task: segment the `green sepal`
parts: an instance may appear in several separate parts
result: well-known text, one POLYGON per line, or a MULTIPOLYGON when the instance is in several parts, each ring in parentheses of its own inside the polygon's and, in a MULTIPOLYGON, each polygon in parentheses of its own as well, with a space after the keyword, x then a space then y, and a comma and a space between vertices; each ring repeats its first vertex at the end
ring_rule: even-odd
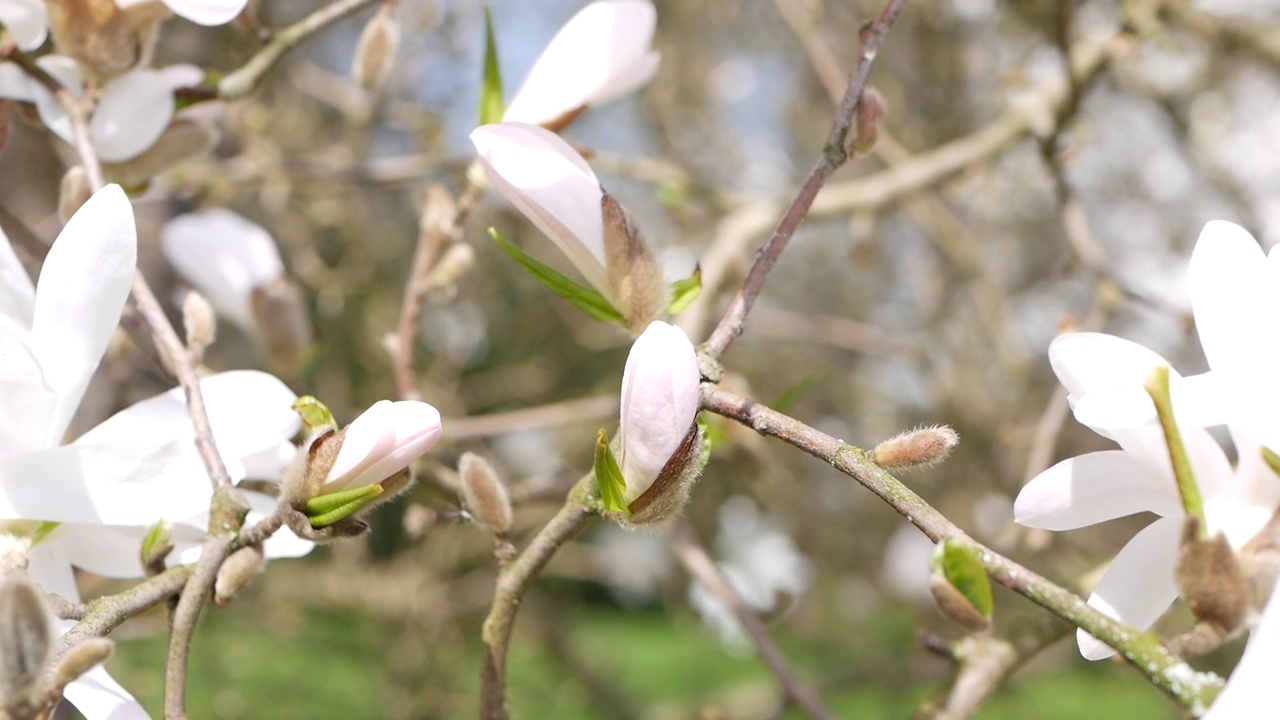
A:
POLYGON ((37 544, 60 526, 60 523, 47 521, 42 521, 39 526, 35 529, 31 539, 31 545, 33 546, 37 544))
POLYGON ((149 558, 153 558, 158 545, 170 545, 171 550, 171 527, 164 519, 153 524, 144 537, 141 546, 140 556, 145 564, 149 558))
POLYGON ((502 80, 498 60, 490 8, 487 4, 484 8, 485 35, 484 65, 479 107, 479 124, 483 125, 501 122, 504 114, 502 80))
POLYGON ((1278 475, 1280 475, 1280 455, 1269 449, 1270 448, 1262 447, 1262 454, 1264 461, 1270 469, 1278 475))
POLYGON ((625 325, 625 320, 620 312, 599 292, 576 283, 557 271, 535 259, 501 236, 494 228, 489 228, 489 234, 503 251, 520 265, 533 277, 554 293, 574 306, 596 319, 625 325))
POLYGON ((305 512, 313 529, 331 525, 352 515, 371 502, 383 493, 383 486, 374 484, 354 489, 317 496, 306 502, 305 512))
POLYGON ((935 556, 935 568, 941 572, 945 580, 961 594, 978 613, 988 620, 993 616, 993 598, 990 582, 982 563, 973 549, 951 538, 947 538, 939 547, 935 556))
POLYGON ((302 419, 307 435, 314 433, 318 429, 327 427, 336 431, 338 427, 336 420, 326 405, 313 396, 308 395, 298 398, 291 407, 302 419))
POLYGON ((670 287, 672 298, 667 309, 668 314, 677 314, 685 310, 695 300, 700 296, 702 289, 700 266, 696 266, 693 273, 690 277, 673 282, 670 287))
POLYGON ((594 459, 594 475, 606 511, 620 513, 626 517, 630 517, 630 511, 624 498, 626 485, 615 456, 610 448, 605 429, 600 429, 598 436, 594 459))

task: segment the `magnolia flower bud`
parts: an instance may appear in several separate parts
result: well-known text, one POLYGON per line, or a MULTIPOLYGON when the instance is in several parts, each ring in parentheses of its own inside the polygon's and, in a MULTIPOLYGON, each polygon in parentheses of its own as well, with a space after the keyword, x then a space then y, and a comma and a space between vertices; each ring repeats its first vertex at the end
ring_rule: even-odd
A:
POLYGON ((216 320, 212 307, 199 292, 193 291, 186 294, 182 304, 183 323, 186 334, 186 342, 187 348, 196 362, 202 362, 204 351, 214 340, 216 335, 216 320))
POLYGON ((586 279, 620 311, 631 328, 638 331, 666 310, 667 290, 657 266, 641 236, 618 203, 602 189, 593 171, 582 157, 560 137, 532 124, 504 123, 479 127, 470 134, 480 160, 494 187, 560 248, 586 279))
POLYGON ((878 130, 885 111, 883 100, 878 92, 869 87, 864 89, 857 108, 854 137, 852 143, 852 151, 858 155, 865 155, 873 149, 878 137, 878 130))
POLYGON ((61 689, 82 676, 97 665, 107 661, 114 651, 114 643, 108 638, 86 638, 68 650, 56 667, 53 680, 55 688, 61 689))
POLYGON ((504 534, 510 531, 512 523, 512 505, 506 486, 490 463, 482 457, 473 453, 467 452, 460 457, 458 469, 463 500, 466 507, 478 522, 497 534, 504 534))
POLYGON ((1206 626, 1217 636, 1225 638, 1241 626, 1251 608, 1252 590, 1230 545, 1221 532, 1208 539, 1200 538, 1200 523, 1198 518, 1190 516, 1185 519, 1177 563, 1175 569, 1175 581, 1184 599, 1198 622, 1206 626))
POLYGON ((623 499, 629 506, 632 524, 652 524, 671 517, 682 508, 702 466, 701 432, 694 421, 697 411, 700 376, 693 346, 681 328, 656 320, 637 339, 629 353, 624 372, 621 396, 620 426, 617 440, 619 465, 625 484, 623 499))
POLYGON ((588 106, 600 105, 627 95, 647 83, 657 71, 660 55, 651 48, 656 19, 655 10, 649 0, 614 0, 607 2, 595 2, 582 9, 558 32, 535 63, 505 111, 504 120, 541 125, 557 131, 566 125, 588 106))
POLYGON ((26 716, 12 710, 19 708, 37 706, 38 698, 33 697, 39 680, 51 660, 54 623, 48 602, 40 588, 26 580, 11 576, 0 584, 0 699, 13 715, 26 716))
POLYGON ((921 427, 904 432, 877 445, 870 455, 871 460, 887 470, 908 470, 926 468, 943 462, 959 442, 958 434, 950 427, 943 425, 921 427))
POLYGON ((382 86, 393 65, 399 42, 399 25, 393 14, 393 3, 383 3, 365 27, 357 45, 351 74, 356 83, 366 90, 376 90, 382 86))
POLYGON ((223 562, 217 574, 214 587, 214 602, 220 607, 225 607, 262 571, 267 562, 261 547, 247 546, 235 551, 223 562))
POLYGON ((411 463, 434 446, 442 431, 439 412, 427 403, 412 401, 393 402, 384 400, 377 403, 342 430, 320 429, 299 453, 282 479, 281 503, 286 507, 286 521, 295 533, 307 539, 324 540, 359 534, 367 527, 353 515, 406 490, 412 482, 411 463))

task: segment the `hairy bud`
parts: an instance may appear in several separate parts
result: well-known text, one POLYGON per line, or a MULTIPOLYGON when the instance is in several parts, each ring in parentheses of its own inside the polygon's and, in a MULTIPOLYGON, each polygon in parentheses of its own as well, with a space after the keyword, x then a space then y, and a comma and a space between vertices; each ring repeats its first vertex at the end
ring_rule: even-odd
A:
POLYGON ((951 428, 944 425, 936 425, 922 427, 907 431, 880 443, 870 454, 870 459, 878 465, 889 470, 909 470, 929 467, 943 462, 959 442, 959 435, 951 428))
POLYGON ((882 121, 885 110, 883 101, 879 93, 872 88, 868 87, 863 92, 858 104, 855 121, 855 135, 852 142, 852 150, 857 155, 865 155, 873 149, 878 137, 878 129, 882 121))
POLYGON ((702 428, 698 423, 694 423, 680 445, 672 455, 651 485, 627 506, 630 512, 629 517, 619 518, 619 522, 625 527, 635 528, 660 524, 677 516, 687 503, 693 486, 699 477, 707 459, 702 428))
POLYGON ((652 321, 664 314, 669 297, 669 291, 661 272, 640 231, 627 211, 608 192, 602 192, 601 205, 606 270, 611 291, 611 299, 634 331, 644 328, 652 321))
POLYGON ((199 292, 191 291, 184 297, 182 305, 183 323, 186 334, 186 341, 187 349, 197 363, 202 361, 205 349, 213 342, 216 336, 216 319, 212 306, 199 292))
POLYGON ((380 89, 393 66, 399 43, 399 25, 393 14, 393 4, 388 2, 383 4, 365 27, 358 42, 352 70, 352 76, 356 83, 366 90, 375 90, 380 89))
POLYGON ((91 196, 87 174, 83 167, 77 164, 70 167, 63 176, 61 180, 57 208, 57 214, 62 223, 66 224, 75 213, 91 196))
POLYGON ((12 715, 23 716, 16 709, 38 706, 37 683, 49 664, 51 658, 53 634, 53 618, 43 591, 28 580, 11 577, 0 584, 0 698, 12 715))
POLYGON ((57 665, 53 680, 55 688, 60 690, 79 678, 94 667, 106 661, 112 654, 114 650, 114 644, 111 640, 104 638, 88 638, 78 643, 68 650, 57 665))
POLYGON ((473 453, 467 452, 460 457, 458 468, 464 505, 478 522, 497 534, 504 534, 510 531, 512 523, 512 505, 505 485, 492 465, 482 457, 473 453))
POLYGON ((220 607, 225 607, 262 571, 266 564, 262 548, 254 546, 248 546, 235 551, 224 561, 217 574, 214 587, 214 602, 220 607))
POLYGON ((1206 540, 1200 537, 1200 523, 1197 517, 1186 517, 1175 572, 1175 581, 1188 606, 1198 621, 1217 631, 1225 638, 1241 626, 1250 608, 1252 590, 1225 536, 1221 532, 1206 540))

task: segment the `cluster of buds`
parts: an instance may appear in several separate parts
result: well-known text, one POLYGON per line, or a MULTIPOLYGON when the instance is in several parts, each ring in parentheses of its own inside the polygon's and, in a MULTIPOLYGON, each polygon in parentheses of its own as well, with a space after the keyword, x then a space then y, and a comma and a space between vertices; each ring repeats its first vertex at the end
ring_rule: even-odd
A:
POLYGON ((682 329, 657 320, 649 325, 632 346, 623 375, 619 432, 612 446, 601 429, 596 449, 595 476, 605 510, 624 525, 637 526, 657 524, 672 517, 682 509, 706 461, 703 433, 696 420, 700 377, 695 350, 682 329))
POLYGON ((304 418, 313 429, 312 434, 282 478, 281 506, 287 524, 299 537, 322 541, 362 534, 368 527, 356 515, 408 489, 413 481, 411 464, 435 445, 442 431, 439 412, 429 404, 415 401, 384 401, 375 404, 344 428, 338 430, 324 409, 324 421, 316 423, 312 415, 304 411, 304 418))

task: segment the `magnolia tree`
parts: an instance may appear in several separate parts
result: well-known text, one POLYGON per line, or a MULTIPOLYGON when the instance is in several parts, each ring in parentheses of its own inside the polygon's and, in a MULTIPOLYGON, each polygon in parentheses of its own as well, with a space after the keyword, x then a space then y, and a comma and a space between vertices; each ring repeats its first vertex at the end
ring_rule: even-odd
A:
MULTIPOLYGON (((1144 152, 1143 186, 1172 208, 1196 171, 1223 185, 1227 215, 1275 235, 1275 162, 1254 162, 1243 179, 1224 166, 1277 144, 1273 108, 1233 122, 1234 97, 1280 97, 1269 30, 1218 9, 1063 4, 1046 43, 994 112, 914 94, 930 70, 927 28, 951 25, 990 34, 988 4, 830 9, 779 1, 768 23, 790 29, 786 49, 828 92, 822 128, 808 117, 795 135, 809 166, 793 183, 758 133, 745 150, 726 142, 746 112, 700 118, 688 94, 691 10, 671 3, 669 20, 648 0, 597 0, 544 34, 515 93, 503 92, 510 50, 526 42, 514 7, 447 11, 476 51, 452 68, 469 106, 455 146, 394 157, 377 146, 430 125, 431 107, 409 107, 409 43, 449 15, 429 2, 340 0, 282 21, 286 2, 0 0, 0 142, 5 143, 0 222, 0 703, 8 718, 49 718, 65 702, 87 718, 148 718, 144 705, 104 667, 126 621, 163 614, 165 653, 155 673, 166 718, 188 717, 187 689, 208 687, 190 660, 200 618, 234 602, 272 603, 246 589, 265 571, 314 601, 323 577, 376 607, 410 602, 417 623, 477 638, 479 686, 448 708, 413 695, 386 716, 521 715, 511 650, 521 616, 538 612, 560 660, 609 716, 637 717, 628 686, 576 651, 528 593, 585 543, 593 559, 575 566, 626 606, 662 603, 695 609, 733 653, 755 653, 774 680, 772 693, 712 716, 754 717, 791 708, 814 718, 837 717, 827 693, 845 673, 792 667, 767 621, 826 628, 865 611, 822 617, 816 604, 871 605, 847 558, 884 557, 883 589, 937 608, 919 649, 950 661, 914 680, 942 688, 916 706, 916 718, 970 718, 1018 667, 1074 631, 1079 657, 1056 668, 1117 656, 1182 713, 1218 719, 1263 717, 1280 656, 1280 454, 1280 340, 1266 320, 1280 301, 1278 266, 1244 226, 1208 215, 1169 229, 1105 185, 1113 168, 1090 152, 1126 121, 1114 98, 1147 96, 1183 123, 1194 160, 1125 135, 1117 153, 1144 152), (637 92, 672 138, 659 159, 610 153, 636 136, 637 92), (1214 95, 1201 90, 1226 37, 1255 63, 1214 95), (1102 522, 1146 514, 1126 542, 1068 544, 1102 522), (1067 414, 1099 437, 1052 463, 1067 414), (414 563, 372 563, 361 549, 371 529, 414 563), (1150 240, 1166 231, 1195 245, 1157 258, 1150 240), (933 112, 952 122, 946 142, 912 124, 933 112), (663 590, 676 563, 688 574, 687 603, 663 590), (1125 331, 1201 368, 1187 376, 1125 331), (56 170, 59 183, 28 183, 22 164, 56 170), (908 520, 888 542, 865 518, 908 520), (849 241, 833 255, 803 254, 822 237, 849 241), (1168 333, 1186 297, 1195 332, 1168 333), (1127 306, 1166 318, 1164 326, 1124 318, 1127 306), (933 467, 931 482, 906 483, 896 475, 933 467), (482 210, 515 210, 492 223, 468 221, 482 210), (375 185, 385 206, 367 201, 360 183, 375 185), (1145 246, 1112 241, 1132 227, 1145 246), (349 78, 323 70, 338 54, 349 78), (647 238, 638 217, 672 238, 647 238), (1035 386, 1051 369, 1062 388, 1035 386), (796 251, 808 267, 784 274, 796 251), (1040 551, 1055 542, 1073 562, 1040 551), (1133 268, 1160 264, 1155 281, 1133 268)), ((744 47, 693 82, 724 111, 776 81, 744 47)), ((976 42, 964 45, 974 86, 989 87, 1000 70, 976 42)), ((270 716, 275 697, 248 698, 247 717, 270 716)), ((447 633, 439 629, 404 641, 434 648, 447 633)), ((372 686, 358 713, 386 706, 372 686)), ((838 643, 839 666, 859 650, 838 643)))

